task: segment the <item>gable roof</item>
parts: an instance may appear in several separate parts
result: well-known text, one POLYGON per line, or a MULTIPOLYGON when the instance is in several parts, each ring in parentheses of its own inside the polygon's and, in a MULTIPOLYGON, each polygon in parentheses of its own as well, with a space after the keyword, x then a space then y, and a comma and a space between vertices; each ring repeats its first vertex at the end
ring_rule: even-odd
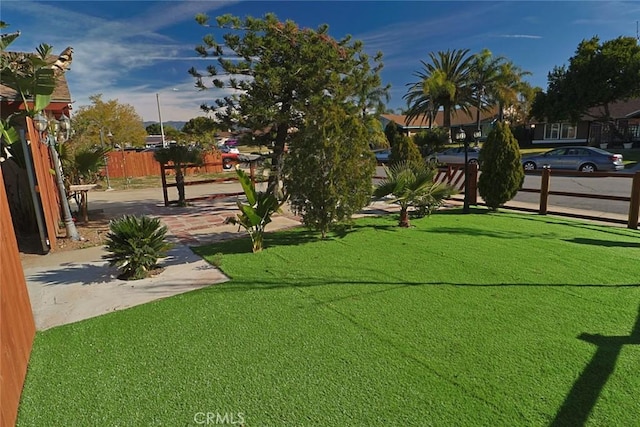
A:
MULTIPOLYGON (((380 116, 394 123, 404 129, 429 129, 429 119, 422 116, 415 118, 406 124, 406 115, 390 114, 383 114, 380 116)), ((469 113, 459 109, 453 110, 451 117, 451 126, 454 127, 472 125, 476 123, 477 107, 469 107, 469 113)), ((496 119, 498 115, 498 107, 493 107, 488 111, 480 110, 480 122, 482 123, 496 119)), ((440 109, 434 118, 432 125, 434 127, 443 126, 444 120, 444 112, 440 109)))
MULTIPOLYGON (((71 103, 71 97, 68 85, 65 77, 65 73, 60 73, 57 75, 56 86, 52 95, 51 100, 52 103, 71 103)), ((18 92, 4 85, 0 84, 0 101, 9 102, 19 101, 21 104, 22 100, 18 92)), ((57 56, 52 55, 47 58, 52 63, 56 60, 57 56)), ((27 55, 31 55, 30 53, 22 52, 15 52, 18 53, 23 53, 27 55)))
MULTIPOLYGON (((619 101, 609 104, 609 114, 614 119, 636 118, 640 117, 640 98, 634 98, 632 99, 619 101)), ((604 116, 604 111, 603 107, 594 107, 589 109, 587 114, 582 118, 586 120, 592 120, 596 117, 600 116, 604 116)))

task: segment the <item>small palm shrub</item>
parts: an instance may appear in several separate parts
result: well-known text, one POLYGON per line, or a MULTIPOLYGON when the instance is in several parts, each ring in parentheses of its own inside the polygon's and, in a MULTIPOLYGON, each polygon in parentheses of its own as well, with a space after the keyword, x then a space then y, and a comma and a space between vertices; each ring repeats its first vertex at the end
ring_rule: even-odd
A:
POLYGON ((168 229, 161 224, 159 219, 145 216, 126 215, 120 218, 112 220, 109 225, 110 230, 107 236, 106 250, 110 253, 102 257, 108 260, 111 266, 117 266, 121 272, 120 278, 128 280, 136 280, 148 277, 150 272, 158 268, 157 262, 159 258, 165 257, 170 244, 164 240, 168 229))
POLYGON ((419 215, 429 214, 435 209, 442 204, 444 200, 454 193, 454 189, 448 185, 434 182, 436 170, 423 162, 417 163, 404 161, 385 167, 386 177, 375 189, 373 194, 377 199, 390 195, 394 196, 389 203, 397 203, 401 207, 399 225, 401 227, 410 227, 408 208, 412 206, 417 208, 419 215))

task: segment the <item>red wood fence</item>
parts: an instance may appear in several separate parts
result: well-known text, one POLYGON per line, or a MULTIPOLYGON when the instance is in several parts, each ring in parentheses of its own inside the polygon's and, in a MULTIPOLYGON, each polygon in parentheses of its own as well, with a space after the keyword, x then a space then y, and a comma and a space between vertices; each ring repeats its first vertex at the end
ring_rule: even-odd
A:
POLYGON ((2 254, 0 258, 0 426, 15 426, 19 403, 35 332, 35 326, 30 302, 12 222, 2 174, 0 172, 0 250, 2 254))
MULTIPOLYGON (((112 151, 107 154, 107 165, 110 178, 127 178, 149 176, 157 176, 160 172, 160 164, 154 158, 154 153, 149 151, 142 152, 130 151, 112 151)), ((206 153, 204 157, 204 166, 193 168, 197 173, 217 173, 223 171, 221 154, 206 153)))
POLYGON ((37 185, 36 186, 36 192, 41 201, 44 219, 47 235, 49 241, 50 249, 54 250, 57 246, 57 237, 61 234, 58 225, 62 220, 59 198, 59 194, 56 182, 55 175, 51 172, 54 170, 48 146, 39 142, 40 139, 31 119, 27 117, 26 121, 30 144, 29 146, 31 151, 37 185))

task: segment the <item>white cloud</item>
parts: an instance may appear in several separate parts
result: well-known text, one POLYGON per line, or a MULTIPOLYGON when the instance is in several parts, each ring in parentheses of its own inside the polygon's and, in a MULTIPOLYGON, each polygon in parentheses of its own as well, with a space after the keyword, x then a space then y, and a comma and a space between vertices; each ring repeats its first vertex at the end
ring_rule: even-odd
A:
POLYGON ((517 34, 502 34, 504 35, 500 35, 497 37, 506 38, 513 38, 532 39, 541 39, 544 37, 535 35, 517 34))

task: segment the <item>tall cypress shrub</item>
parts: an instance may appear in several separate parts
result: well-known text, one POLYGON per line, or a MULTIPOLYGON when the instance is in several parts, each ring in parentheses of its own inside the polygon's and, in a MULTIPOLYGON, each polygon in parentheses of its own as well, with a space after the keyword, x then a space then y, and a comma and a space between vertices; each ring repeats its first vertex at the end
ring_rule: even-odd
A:
POLYGON ((524 172, 521 162, 521 157, 518 144, 510 129, 508 124, 499 122, 489 135, 480 152, 479 159, 481 173, 478 184, 478 188, 480 195, 490 209, 495 211, 502 205, 513 198, 524 182, 524 172))
POLYGON ((409 136, 399 135, 396 137, 395 144, 391 146, 390 163, 397 163, 405 161, 418 164, 423 162, 423 160, 418 147, 409 136))

